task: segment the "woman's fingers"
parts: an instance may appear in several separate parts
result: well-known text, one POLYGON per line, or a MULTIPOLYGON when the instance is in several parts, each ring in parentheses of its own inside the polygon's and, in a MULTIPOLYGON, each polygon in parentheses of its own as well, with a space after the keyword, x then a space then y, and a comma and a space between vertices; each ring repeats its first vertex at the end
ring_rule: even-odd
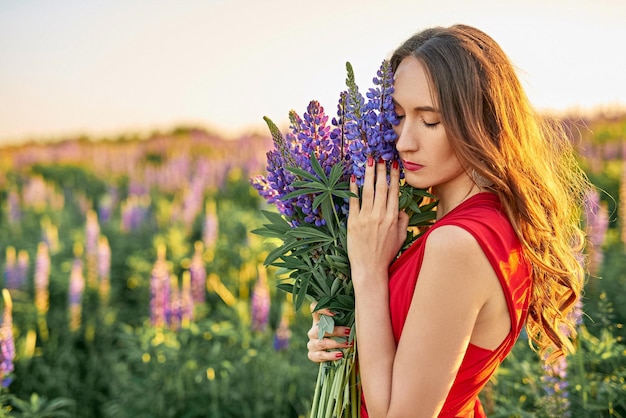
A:
POLYGON ((322 339, 313 338, 307 343, 308 357, 311 361, 316 362, 332 361, 343 357, 342 349, 350 347, 353 344, 348 342, 347 338, 343 339, 324 338, 322 339))
MULTIPOLYGON (((361 203, 361 208, 365 211, 370 211, 374 203, 375 193, 375 178, 376 168, 377 164, 375 163, 374 158, 371 156, 369 156, 366 165, 364 178, 362 190, 361 203)), ((352 210, 352 206, 350 209, 352 210)))
POLYGON ((394 160, 392 163, 390 173, 389 172, 390 177, 388 197, 387 206, 388 209, 394 212, 398 211, 399 204, 400 178, 400 172, 398 160, 394 160))

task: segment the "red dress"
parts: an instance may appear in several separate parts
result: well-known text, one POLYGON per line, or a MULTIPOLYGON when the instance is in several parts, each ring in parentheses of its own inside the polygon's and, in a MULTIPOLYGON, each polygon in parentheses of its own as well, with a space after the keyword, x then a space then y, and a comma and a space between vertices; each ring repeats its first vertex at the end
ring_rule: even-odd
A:
MULTIPOLYGON (((464 358, 439 416, 444 418, 459 417, 486 417, 478 397, 479 392, 485 385, 514 345, 524 325, 527 314, 532 282, 530 263, 523 257, 521 245, 506 215, 501 207, 498 197, 491 193, 480 193, 463 202, 439 220, 392 264, 389 271, 390 313, 395 341, 399 341, 412 299, 415 286, 423 259, 426 239, 433 230, 444 225, 454 225, 469 231, 481 246, 499 279, 506 297, 510 316, 511 330, 499 347, 492 351, 469 344, 464 358)), ((367 412, 363 406, 361 417, 368 418, 367 412)))

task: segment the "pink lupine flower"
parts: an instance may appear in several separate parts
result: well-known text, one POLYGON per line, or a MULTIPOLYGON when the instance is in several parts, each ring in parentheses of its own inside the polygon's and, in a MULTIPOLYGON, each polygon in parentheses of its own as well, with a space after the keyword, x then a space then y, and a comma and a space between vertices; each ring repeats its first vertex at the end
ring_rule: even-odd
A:
POLYGON ((203 241, 205 248, 209 249, 213 247, 217 241, 218 235, 218 221, 216 213, 216 205, 214 201, 208 201, 205 206, 205 218, 203 228, 203 241))
POLYGON ((259 269, 259 276, 252 293, 251 301, 252 331, 264 331, 268 323, 270 306, 270 292, 264 268, 259 269))
POLYGON ((99 280, 99 292, 101 300, 105 303, 108 302, 110 291, 110 278, 111 256, 111 251, 107 237, 102 235, 98 238, 97 253, 97 268, 99 280))
POLYGON ((189 269, 190 277, 190 288, 192 299, 195 304, 201 304, 205 302, 205 294, 207 273, 206 270, 203 255, 203 250, 204 250, 202 242, 199 241, 194 244, 194 253, 192 257, 189 269))
POLYGON ((48 311, 49 305, 49 292, 48 288, 49 284, 50 264, 50 260, 48 246, 46 242, 40 242, 38 246, 35 264, 34 282, 35 296, 35 305, 39 314, 43 315, 48 311))
POLYGON ((169 305, 170 285, 170 279, 167 264, 165 257, 166 253, 166 249, 164 245, 160 245, 157 249, 157 259, 153 267, 150 280, 151 294, 150 308, 151 322, 154 327, 164 327, 167 323, 166 317, 169 305))
POLYGON ((0 323, 0 379, 3 387, 7 387, 11 384, 11 379, 10 375, 14 369, 13 361, 15 356, 15 351, 14 338, 12 326, 12 302, 10 294, 7 289, 3 289, 2 293, 4 301, 4 307, 2 319, 0 323))
POLYGON ((71 331, 75 331, 79 329, 81 325, 82 305, 82 298, 85 286, 85 281, 83 273, 83 263, 81 259, 82 253, 82 247, 80 244, 76 244, 74 249, 75 257, 72 266, 69 285, 69 311, 70 319, 69 326, 71 331))

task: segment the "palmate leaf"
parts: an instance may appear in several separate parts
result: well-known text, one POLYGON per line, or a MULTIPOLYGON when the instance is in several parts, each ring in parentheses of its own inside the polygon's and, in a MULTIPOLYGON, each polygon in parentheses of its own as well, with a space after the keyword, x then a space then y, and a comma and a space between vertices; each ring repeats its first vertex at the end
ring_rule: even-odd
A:
MULTIPOLYGON (((317 182, 321 180, 312 174, 308 172, 307 171, 296 167, 286 166, 285 169, 296 175, 309 180, 313 182, 317 182)), ((323 178, 326 178, 325 174, 323 178)))
POLYGON ((291 249, 296 243, 296 238, 286 238, 281 246, 277 247, 268 254, 263 264, 267 266, 272 265, 275 261, 291 251, 291 249))
POLYGON ((306 240, 306 244, 321 243, 330 243, 334 241, 334 238, 326 233, 321 229, 305 226, 301 225, 288 231, 287 234, 288 236, 301 239, 306 240))

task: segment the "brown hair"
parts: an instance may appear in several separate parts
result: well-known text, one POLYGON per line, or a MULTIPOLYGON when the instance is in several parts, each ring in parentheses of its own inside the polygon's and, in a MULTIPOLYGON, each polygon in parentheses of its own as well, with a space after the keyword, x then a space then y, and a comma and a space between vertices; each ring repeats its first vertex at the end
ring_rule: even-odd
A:
POLYGON ((464 25, 456 25, 448 28, 437 27, 425 30, 411 37, 392 54, 391 64, 394 71, 405 57, 414 56, 424 64, 433 89, 433 99, 438 106, 450 141, 459 159, 469 173, 473 170, 493 184, 488 188, 498 195, 533 267, 533 288, 526 328, 532 341, 536 343, 542 354, 551 354, 551 359, 574 349, 571 341, 576 335, 575 325, 570 314, 583 289, 584 269, 579 256, 584 241, 580 223, 582 204, 589 182, 577 163, 571 142, 559 124, 537 114, 530 104, 509 59, 495 41, 480 30, 464 25))

